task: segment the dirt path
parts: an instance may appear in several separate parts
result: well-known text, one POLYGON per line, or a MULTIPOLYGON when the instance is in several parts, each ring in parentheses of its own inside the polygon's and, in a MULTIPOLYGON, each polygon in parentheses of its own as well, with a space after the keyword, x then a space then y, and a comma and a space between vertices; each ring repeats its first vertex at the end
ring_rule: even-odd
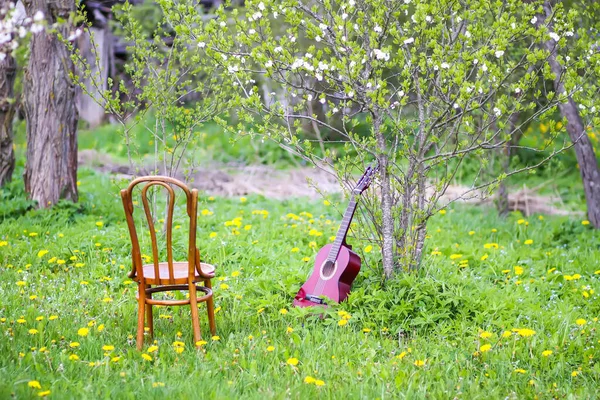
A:
MULTIPOLYGON (((222 164, 216 164, 210 168, 199 168, 191 176, 191 185, 197 189, 216 196, 236 197, 252 194, 259 194, 269 198, 281 199, 303 197, 318 199, 323 196, 319 193, 330 194, 341 193, 340 185, 334 176, 317 168, 304 167, 287 170, 277 170, 267 165, 254 165, 246 166, 222 164)), ((570 215, 579 213, 566 210, 559 205, 563 202, 558 196, 541 196, 530 190, 523 189, 509 195, 509 209, 521 211, 525 216, 537 213, 549 215, 570 215)), ((129 166, 116 163, 110 156, 93 150, 81 150, 78 155, 78 165, 89 167, 105 173, 117 174, 127 178, 144 173, 132 171, 129 166)), ((483 192, 469 192, 469 187, 458 185, 450 185, 441 200, 442 202, 459 201, 476 205, 485 204, 493 205, 493 199, 485 196, 483 192)))

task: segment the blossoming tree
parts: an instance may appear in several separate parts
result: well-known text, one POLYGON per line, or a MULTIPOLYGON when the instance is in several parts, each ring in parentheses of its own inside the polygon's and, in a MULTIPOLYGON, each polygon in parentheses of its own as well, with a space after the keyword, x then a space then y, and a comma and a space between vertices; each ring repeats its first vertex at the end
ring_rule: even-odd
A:
MULTIPOLYGON (((378 187, 367 200, 370 226, 369 238, 381 245, 384 273, 389 278, 398 270, 418 267, 422 257, 427 221, 442 205, 440 200, 455 177, 462 173, 467 159, 474 159, 481 166, 465 196, 487 188, 486 193, 505 177, 521 170, 503 172, 492 178, 484 178, 483 169, 488 159, 487 153, 503 146, 514 133, 533 120, 547 118, 577 85, 560 94, 552 93, 551 73, 545 66, 546 53, 541 46, 548 37, 548 30, 536 28, 536 15, 542 2, 467 0, 456 2, 425 2, 381 0, 320 0, 288 1, 253 0, 245 2, 245 11, 220 9, 217 18, 205 23, 190 1, 160 0, 160 5, 173 24, 188 35, 190 46, 197 45, 199 52, 227 71, 232 81, 231 94, 237 100, 240 124, 231 128, 243 133, 250 125, 253 133, 278 142, 283 147, 323 168, 333 170, 343 184, 364 164, 376 160, 380 167, 378 187), (341 157, 327 141, 306 139, 300 129, 304 120, 345 140, 345 151, 341 157), (267 80, 284 93, 260 91, 257 80, 267 80), (363 118, 370 126, 369 134, 361 134, 355 126, 363 118), (517 114, 522 115, 517 123, 509 123, 509 118, 517 114), (325 113, 313 113, 313 105, 321 106, 325 113)), ((542 162, 566 147, 549 143, 552 149, 542 162)), ((568 22, 561 21, 561 29, 568 30, 568 22)), ((521 169, 535 168, 539 163, 521 169)))

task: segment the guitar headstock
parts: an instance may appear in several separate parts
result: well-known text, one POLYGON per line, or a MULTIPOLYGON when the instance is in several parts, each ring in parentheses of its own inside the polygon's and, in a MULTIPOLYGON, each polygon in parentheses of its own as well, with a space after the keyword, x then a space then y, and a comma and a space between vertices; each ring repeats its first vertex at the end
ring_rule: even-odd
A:
POLYGON ((367 168, 362 176, 357 183, 355 188, 353 190, 353 194, 359 195, 363 193, 370 185, 372 181, 374 176, 375 176, 379 169, 378 163, 374 168, 371 163, 367 168))

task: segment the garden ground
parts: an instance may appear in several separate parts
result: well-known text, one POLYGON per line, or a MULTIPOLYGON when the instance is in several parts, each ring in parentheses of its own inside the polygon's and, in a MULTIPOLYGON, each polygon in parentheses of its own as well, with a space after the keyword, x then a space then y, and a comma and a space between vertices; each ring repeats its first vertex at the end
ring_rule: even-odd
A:
MULTIPOLYGON (((459 205, 435 216, 428 228, 427 254, 419 271, 384 283, 378 263, 378 248, 350 239, 364 262, 348 302, 328 309, 322 319, 305 309, 290 308, 292 298, 309 273, 317 250, 334 236, 344 202, 333 196, 328 204, 304 199, 273 200, 257 195, 229 198, 200 196, 198 242, 205 261, 218 265, 215 285, 218 337, 210 337, 204 320, 204 342, 200 351, 193 346, 188 307, 155 309, 155 341, 147 340, 143 353, 136 351, 134 336, 136 324, 135 284, 127 278, 130 245, 117 191, 127 183, 89 169, 82 169, 79 174, 81 199, 79 204, 62 203, 52 210, 18 211, 25 195, 16 181, 2 199, 12 211, 0 219, 0 326, 2 330, 0 397, 111 398, 193 398, 200 393, 215 398, 317 398, 416 398, 595 397, 600 376, 600 366, 597 362, 600 260, 599 235, 579 218, 512 215, 505 220, 497 218, 492 208, 459 205)), ((185 240, 183 235, 176 243, 181 258, 185 240)), ((175 221, 185 231, 183 219, 175 221)))

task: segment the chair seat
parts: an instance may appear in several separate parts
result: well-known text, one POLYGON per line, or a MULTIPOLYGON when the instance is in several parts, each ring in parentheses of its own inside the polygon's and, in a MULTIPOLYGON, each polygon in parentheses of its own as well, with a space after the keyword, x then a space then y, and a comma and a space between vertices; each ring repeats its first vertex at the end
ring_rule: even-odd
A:
MULTIPOLYGON (((173 273, 174 281, 169 283, 169 271, 168 262, 163 262, 159 263, 159 277, 155 276, 154 264, 149 264, 143 265, 144 280, 146 284, 154 285, 165 284, 176 284, 187 283, 188 271, 188 261, 183 262, 173 262, 173 273)), ((215 269, 213 265, 205 263, 200 263, 201 269, 203 276, 201 276, 196 270, 195 281, 202 281, 205 279, 210 279, 214 277, 215 269)))

